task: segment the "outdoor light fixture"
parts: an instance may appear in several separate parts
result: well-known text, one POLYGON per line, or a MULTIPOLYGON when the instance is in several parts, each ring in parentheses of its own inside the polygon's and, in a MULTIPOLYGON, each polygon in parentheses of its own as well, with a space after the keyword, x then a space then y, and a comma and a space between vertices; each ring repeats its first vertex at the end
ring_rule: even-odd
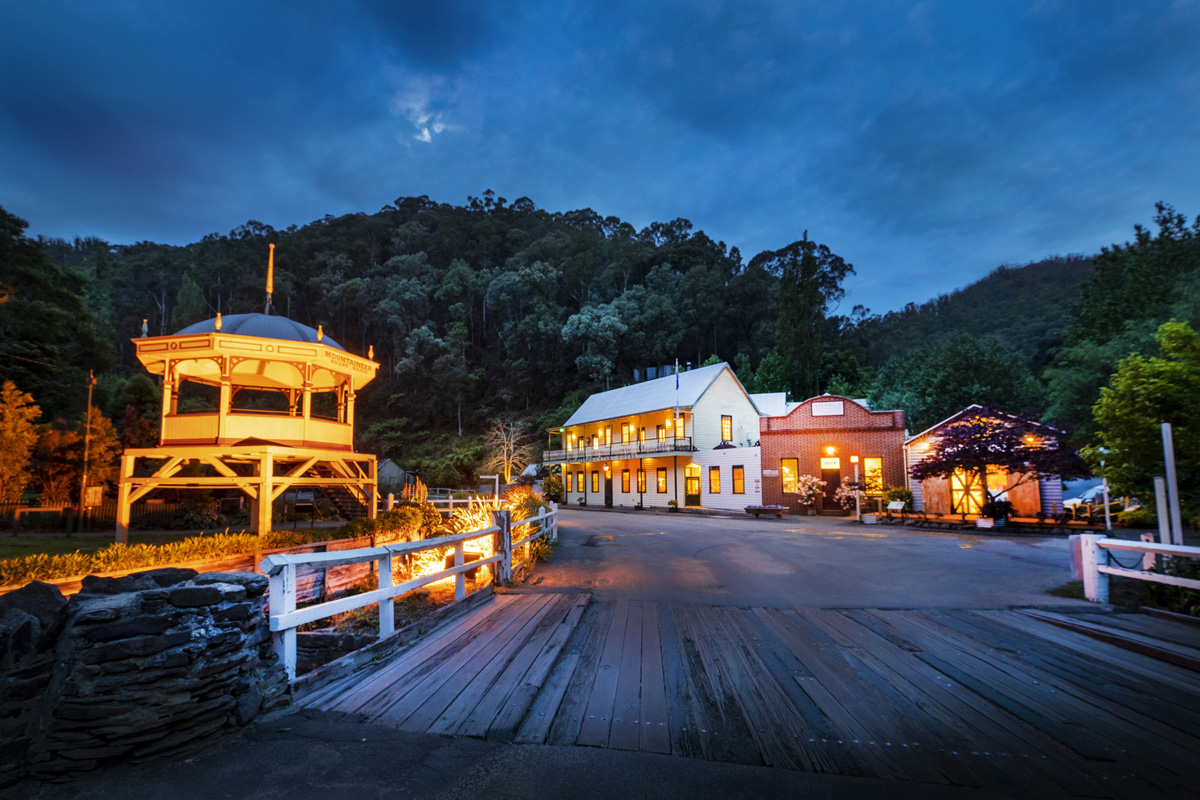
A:
POLYGON ((851 464, 855 464, 859 463, 859 457, 856 455, 852 455, 850 458, 851 464))
POLYGON ((836 452, 836 448, 833 446, 827 446, 825 449, 826 454, 832 456, 836 452))

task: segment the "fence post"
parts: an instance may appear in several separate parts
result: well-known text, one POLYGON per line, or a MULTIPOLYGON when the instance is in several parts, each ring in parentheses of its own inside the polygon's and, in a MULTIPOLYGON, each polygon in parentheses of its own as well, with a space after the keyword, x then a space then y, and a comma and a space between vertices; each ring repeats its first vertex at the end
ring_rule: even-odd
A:
POLYGON ((1100 572, 1098 568, 1106 556, 1102 556, 1101 549, 1097 543, 1103 536, 1096 534, 1083 534, 1081 538, 1082 550, 1082 568, 1085 598, 1091 601, 1102 603, 1108 603, 1108 575, 1100 572))
POLYGON ((395 497, 394 493, 388 493, 387 497, 386 510, 390 512, 390 511, 394 510, 395 504, 395 497))
MULTIPOLYGON (((292 564, 286 564, 280 571, 269 577, 269 599, 271 615, 276 617, 296 610, 296 567, 292 564)), ((283 630, 272 633, 272 642, 274 651, 280 659, 285 669, 289 682, 296 679, 296 632, 294 627, 283 630)))
POLYGON ((537 520, 538 528, 538 537, 544 542, 550 542, 550 532, 549 527, 550 521, 547 517, 546 508, 539 508, 537 520))
MULTIPOLYGON (((379 638, 383 639, 393 634, 394 630, 394 605, 393 598, 386 598, 379 601, 379 638)), ((378 587, 381 589, 393 586, 393 555, 389 552, 378 560, 378 587)))
MULTIPOLYGON (((455 575, 455 602, 465 599, 465 573, 460 572, 455 575)), ((454 567, 461 567, 464 563, 465 559, 464 552, 464 542, 460 540, 455 542, 454 563, 454 567)))
POLYGON ((512 573, 512 549, 511 526, 511 512, 505 508, 491 511, 493 524, 501 530, 494 536, 494 552, 503 556, 497 564, 496 583, 501 584, 506 584, 511 581, 512 573))
POLYGON ((558 540, 558 513, 559 507, 557 503, 551 500, 550 505, 550 512, 552 516, 550 541, 556 543, 558 540))

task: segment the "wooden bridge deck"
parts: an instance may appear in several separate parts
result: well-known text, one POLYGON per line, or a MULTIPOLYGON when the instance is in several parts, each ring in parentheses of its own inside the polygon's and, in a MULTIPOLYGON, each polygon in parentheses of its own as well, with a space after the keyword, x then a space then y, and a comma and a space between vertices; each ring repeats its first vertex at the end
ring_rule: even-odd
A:
POLYGON ((378 669, 350 676, 298 701, 309 708, 355 715, 404 729, 558 745, 581 745, 774 766, 804 771, 963 786, 1030 788, 1087 796, 1192 795, 1200 756, 1200 642, 1200 627, 1138 615, 1064 614, 1012 611, 801 610, 663 605, 635 602, 591 603, 585 594, 507 594, 434 632, 378 669), (1093 637, 1106 630, 1142 646, 1139 653, 1093 637))

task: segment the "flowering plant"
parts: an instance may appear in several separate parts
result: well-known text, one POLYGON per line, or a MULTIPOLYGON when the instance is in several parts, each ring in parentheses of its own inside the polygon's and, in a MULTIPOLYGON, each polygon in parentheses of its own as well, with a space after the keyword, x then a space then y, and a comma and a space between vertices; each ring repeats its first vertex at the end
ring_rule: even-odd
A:
POLYGON ((812 475, 805 474, 797 476, 796 485, 796 491, 799 496, 799 500, 802 504, 814 506, 819 495, 824 489, 827 482, 812 475))
POLYGON ((863 484, 850 481, 846 481, 841 483, 837 488, 834 495, 834 500, 844 509, 849 509, 855 506, 856 497, 860 496, 863 488, 863 484))

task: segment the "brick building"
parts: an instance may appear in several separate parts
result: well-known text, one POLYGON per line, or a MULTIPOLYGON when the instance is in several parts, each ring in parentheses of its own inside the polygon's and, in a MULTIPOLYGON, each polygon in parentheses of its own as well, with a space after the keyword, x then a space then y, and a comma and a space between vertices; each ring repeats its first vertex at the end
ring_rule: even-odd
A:
POLYGON ((838 396, 824 395, 793 405, 784 415, 760 417, 760 431, 763 504, 786 505, 792 513, 801 511, 795 486, 799 475, 812 475, 826 481, 823 508, 837 508, 832 496, 841 482, 854 480, 853 458, 857 458, 860 478, 866 481, 868 496, 881 496, 885 488, 905 486, 906 480, 904 461, 905 426, 903 410, 871 411, 862 402, 838 396))

